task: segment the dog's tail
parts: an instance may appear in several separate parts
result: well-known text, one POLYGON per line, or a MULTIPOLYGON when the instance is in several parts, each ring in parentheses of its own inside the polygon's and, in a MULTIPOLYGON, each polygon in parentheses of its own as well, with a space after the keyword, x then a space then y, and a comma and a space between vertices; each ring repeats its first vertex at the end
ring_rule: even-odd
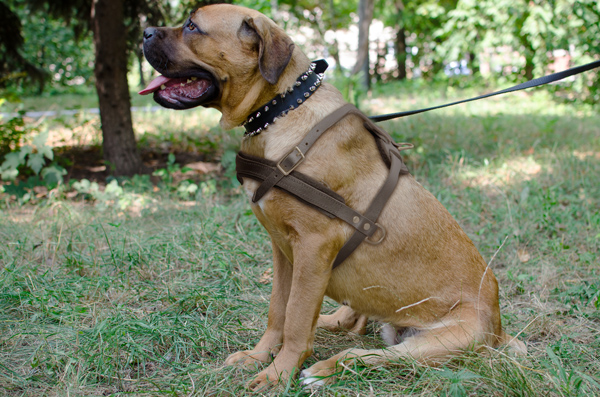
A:
POLYGON ((498 338, 498 346, 505 346, 512 353, 516 355, 523 356, 527 355, 527 348, 525 343, 510 335, 506 333, 502 330, 498 338))

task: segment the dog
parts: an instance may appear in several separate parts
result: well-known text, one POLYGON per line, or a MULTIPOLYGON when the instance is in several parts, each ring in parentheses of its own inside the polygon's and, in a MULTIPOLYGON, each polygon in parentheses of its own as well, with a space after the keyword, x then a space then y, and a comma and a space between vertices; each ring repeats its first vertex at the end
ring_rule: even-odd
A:
MULTIPOLYGON (((354 231, 351 225, 332 217, 278 188, 271 188, 250 207, 270 235, 273 253, 273 283, 266 331, 253 349, 233 353, 225 361, 225 365, 253 366, 257 363, 270 363, 247 384, 252 391, 269 387, 299 374, 304 384, 321 384, 331 381, 342 365, 354 359, 371 366, 395 359, 407 358, 435 365, 468 349, 506 345, 517 352, 526 353, 526 345, 502 331, 496 278, 471 241, 441 203, 409 175, 402 175, 376 222, 386 233, 379 245, 362 244, 338 267, 333 269, 332 264, 341 248, 354 231), (302 363, 312 354, 316 327, 364 333, 368 318, 384 323, 383 338, 391 345, 385 349, 347 349, 302 371, 302 363), (319 315, 324 295, 342 304, 333 315, 319 315)), ((275 98, 282 98, 311 67, 311 61, 275 23, 259 12, 238 6, 220 4, 207 6, 194 10, 181 28, 147 28, 144 32, 144 53, 150 64, 161 74, 141 94, 153 93, 155 101, 168 108, 187 109, 199 106, 215 108, 222 113, 221 127, 230 129, 247 123, 275 98)), ((361 213, 367 209, 389 172, 373 137, 360 117, 349 115, 336 123, 321 136, 296 170, 312 178, 341 197, 348 206, 361 213)), ((276 161, 290 152, 319 121, 346 104, 338 90, 324 82, 303 103, 279 116, 276 121, 247 135, 241 143, 242 153, 276 161)), ((243 189, 253 199, 261 182, 243 177, 243 189)))

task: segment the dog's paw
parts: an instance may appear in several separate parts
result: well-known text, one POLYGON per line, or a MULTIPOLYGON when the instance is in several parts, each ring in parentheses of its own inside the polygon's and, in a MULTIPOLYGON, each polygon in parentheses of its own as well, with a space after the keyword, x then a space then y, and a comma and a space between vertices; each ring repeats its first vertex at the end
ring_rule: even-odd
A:
POLYGON ((273 365, 271 365, 256 375, 247 385, 248 389, 255 392, 263 391, 271 389, 280 384, 281 379, 288 377, 289 373, 285 371, 282 373, 278 373, 275 369, 273 365))
POLYGON ((223 364, 227 366, 232 365, 236 365, 243 366, 249 368, 255 367, 261 364, 270 362, 272 358, 269 352, 259 351, 261 352, 256 352, 253 350, 247 350, 245 351, 241 351, 234 353, 227 357, 227 358, 223 364))
POLYGON ((300 374, 300 382, 304 388, 312 389, 314 388, 318 388, 332 382, 335 378, 338 369, 334 363, 330 363, 329 360, 323 360, 316 363, 307 369, 303 370, 300 374))

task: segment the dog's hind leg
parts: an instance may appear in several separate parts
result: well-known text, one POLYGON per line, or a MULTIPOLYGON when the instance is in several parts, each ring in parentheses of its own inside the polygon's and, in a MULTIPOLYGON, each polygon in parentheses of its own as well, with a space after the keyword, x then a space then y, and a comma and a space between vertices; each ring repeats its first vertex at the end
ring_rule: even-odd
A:
POLYGON ((345 331, 362 335, 366 334, 366 327, 368 318, 366 316, 358 314, 348 306, 341 306, 336 312, 330 315, 320 315, 317 323, 317 327, 325 329, 332 332, 345 331))
POLYGON ((224 365, 234 365, 253 366, 261 362, 266 363, 272 361, 272 357, 279 351, 283 340, 283 331, 284 327, 287 303, 291 287, 292 273, 292 268, 291 264, 275 243, 272 243, 273 253, 273 281, 271 297, 268 316, 268 322, 266 331, 256 346, 252 350, 241 351, 231 354, 225 361, 224 365))
POLYGON ((358 349, 348 349, 328 359, 316 363, 301 373, 302 383, 306 385, 318 385, 326 383, 334 377, 336 373, 356 360, 366 365, 380 365, 390 361, 394 361, 403 358, 412 358, 421 363, 434 365, 442 363, 451 357, 460 354, 463 350, 472 349, 490 339, 490 335, 485 333, 478 324, 478 319, 475 310, 462 310, 457 314, 449 315, 438 322, 422 329, 416 333, 406 338, 400 343, 385 349, 374 349, 370 350, 358 349))

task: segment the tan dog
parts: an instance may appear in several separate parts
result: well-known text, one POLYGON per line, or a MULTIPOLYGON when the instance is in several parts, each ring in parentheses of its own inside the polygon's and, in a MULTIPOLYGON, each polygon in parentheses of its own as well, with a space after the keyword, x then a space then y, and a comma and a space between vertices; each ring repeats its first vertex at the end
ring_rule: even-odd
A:
MULTIPOLYGON (((340 219, 332 219, 278 189, 272 189, 251 208, 272 239, 274 275, 267 330, 254 349, 235 353, 226 358, 225 364, 253 365, 257 362, 271 363, 251 381, 249 387, 255 390, 297 374, 303 363, 312 354, 315 328, 319 326, 332 330, 345 329, 363 333, 368 318, 389 324, 383 337, 393 346, 382 350, 348 349, 301 372, 307 384, 336 373, 339 363, 358 358, 368 364, 382 363, 400 357, 411 357, 421 362, 436 363, 462 351, 484 345, 492 347, 507 344, 524 353, 525 345, 504 333, 501 327, 496 279, 470 240, 445 208, 411 176, 402 176, 378 221, 388 231, 385 240, 377 246, 363 244, 339 267, 332 271, 332 261, 354 230, 340 219), (344 305, 335 314, 318 316, 325 294, 344 305)), ((168 107, 182 109, 200 105, 215 108, 222 112, 221 126, 227 129, 241 125, 251 113, 294 84, 297 78, 309 68, 310 61, 275 23, 256 11, 229 5, 213 5, 195 10, 182 28, 149 28, 144 33, 144 51, 149 62, 164 76, 154 81, 142 94, 153 92, 156 102, 168 107)), ((340 121, 319 139, 297 170, 321 182, 343 197, 348 205, 363 213, 388 174, 372 136, 357 116, 349 116, 340 121)), ((276 161, 293 149, 315 124, 345 103, 338 90, 324 83, 307 101, 257 135, 243 139, 242 152, 276 161)), ((259 183, 254 180, 244 179, 244 188, 251 198, 259 183)))

